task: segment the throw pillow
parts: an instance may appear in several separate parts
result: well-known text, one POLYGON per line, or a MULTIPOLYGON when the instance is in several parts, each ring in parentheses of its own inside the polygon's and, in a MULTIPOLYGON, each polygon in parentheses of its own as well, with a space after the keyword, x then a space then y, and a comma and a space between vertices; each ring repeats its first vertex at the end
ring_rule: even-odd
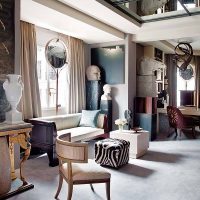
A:
POLYGON ((79 126, 94 127, 96 127, 97 121, 97 117, 100 111, 98 110, 82 110, 82 114, 79 126))

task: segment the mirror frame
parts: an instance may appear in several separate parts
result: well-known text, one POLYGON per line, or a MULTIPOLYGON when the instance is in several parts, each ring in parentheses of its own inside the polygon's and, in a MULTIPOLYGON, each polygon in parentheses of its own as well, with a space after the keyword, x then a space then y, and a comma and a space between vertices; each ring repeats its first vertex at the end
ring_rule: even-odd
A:
POLYGON ((66 63, 67 65, 67 48, 64 42, 59 38, 54 38, 50 40, 49 40, 46 45, 45 48, 45 57, 48 64, 54 69, 58 69, 62 68, 66 63), (60 42, 58 43, 62 44, 64 53, 65 54, 64 63, 62 66, 57 67, 53 65, 52 64, 49 59, 48 53, 48 49, 49 45, 51 42, 60 42))

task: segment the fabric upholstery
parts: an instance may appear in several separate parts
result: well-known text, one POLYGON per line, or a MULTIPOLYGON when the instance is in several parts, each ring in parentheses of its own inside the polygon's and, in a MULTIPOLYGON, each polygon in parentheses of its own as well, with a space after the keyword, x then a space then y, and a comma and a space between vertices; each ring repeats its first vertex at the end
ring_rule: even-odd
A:
POLYGON ((67 128, 77 127, 79 125, 81 117, 81 113, 74 113, 76 114, 71 114, 61 115, 51 116, 38 118, 32 119, 35 120, 39 120, 52 121, 56 123, 56 129, 58 130, 69 129, 67 128))
MULTIPOLYGON (((110 178, 111 175, 104 169, 96 164, 93 160, 89 160, 88 163, 80 163, 82 164, 77 163, 73 163, 72 166, 72 177, 73 181, 79 180, 83 181, 90 180, 95 180, 106 179, 110 178)), ((67 163, 66 163, 61 166, 61 171, 64 175, 67 179, 68 178, 67 167, 67 163)))
POLYGON ((168 106, 167 108, 167 112, 170 126, 174 128, 183 129, 183 128, 192 127, 196 125, 196 120, 193 118, 191 117, 187 118, 189 117, 184 117, 184 116, 178 108, 172 106, 168 106))
POLYGON ((117 168, 118 167, 128 163, 129 159, 129 152, 130 142, 125 140, 119 139, 114 139, 108 138, 110 139, 106 139, 96 142, 95 145, 95 160, 98 164, 105 165, 117 168))
POLYGON ((61 131, 57 131, 57 135, 59 136, 65 133, 70 132, 71 134, 71 138, 72 142, 77 141, 79 141, 87 139, 92 138, 99 135, 104 134, 104 129, 99 128, 87 127, 74 127, 74 128, 59 130, 61 131))
POLYGON ((167 111, 169 123, 170 127, 174 128, 176 133, 176 138, 178 134, 177 129, 181 130, 180 131, 180 135, 181 137, 181 133, 182 129, 188 128, 192 128, 193 137, 195 138, 195 126, 199 126, 199 120, 190 116, 191 117, 184 117, 184 116, 178 108, 171 106, 167 106, 167 111))
POLYGON ((96 127, 97 125, 97 118, 100 111, 101 110, 82 110, 82 114, 81 119, 79 126, 83 126, 96 127))
POLYGON ((99 128, 103 128, 104 124, 104 119, 105 121, 104 117, 105 119, 105 114, 99 113, 97 119, 97 125, 95 125, 99 128))

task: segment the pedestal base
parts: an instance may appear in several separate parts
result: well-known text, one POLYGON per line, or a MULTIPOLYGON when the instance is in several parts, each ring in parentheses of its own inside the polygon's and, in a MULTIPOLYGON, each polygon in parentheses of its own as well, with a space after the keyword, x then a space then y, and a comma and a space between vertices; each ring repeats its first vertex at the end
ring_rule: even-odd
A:
POLYGON ((16 124, 24 122, 22 120, 22 113, 18 112, 14 112, 10 111, 6 113, 6 123, 11 124, 16 124))
POLYGON ((7 193, 3 195, 0 196, 0 200, 3 200, 11 197, 15 195, 34 188, 34 185, 33 184, 29 184, 28 182, 28 184, 23 186, 23 182, 19 179, 15 179, 14 181, 13 179, 11 186, 11 190, 7 193))

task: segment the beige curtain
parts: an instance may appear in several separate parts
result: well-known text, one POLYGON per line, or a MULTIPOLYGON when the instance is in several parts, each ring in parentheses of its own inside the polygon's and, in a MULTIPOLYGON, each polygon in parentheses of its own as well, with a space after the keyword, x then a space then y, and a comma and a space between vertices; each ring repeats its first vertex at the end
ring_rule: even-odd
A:
POLYGON ((177 68, 175 63, 173 59, 174 59, 174 55, 172 54, 166 54, 165 59, 165 63, 167 67, 167 72, 166 70, 168 81, 168 87, 169 101, 169 105, 173 106, 177 106, 177 68))
POLYGON ((196 74, 195 84, 196 86, 196 107, 198 110, 199 106, 199 102, 200 90, 199 92, 200 88, 200 56, 194 56, 194 62, 196 74))
POLYGON ((21 21, 20 27, 21 29, 21 59, 20 68, 21 72, 22 80, 24 84, 24 87, 22 99, 22 111, 24 119, 27 119, 41 116, 41 105, 39 91, 38 83, 37 70, 37 50, 36 39, 35 26, 32 24, 25 22, 21 21))
POLYGON ((68 84, 69 84, 67 97, 68 97, 66 109, 68 114, 69 113, 74 113, 81 112, 85 107, 85 78, 85 52, 84 43, 82 40, 67 36, 61 35, 61 39, 65 42, 68 48, 68 67, 67 65, 68 71, 68 84))

